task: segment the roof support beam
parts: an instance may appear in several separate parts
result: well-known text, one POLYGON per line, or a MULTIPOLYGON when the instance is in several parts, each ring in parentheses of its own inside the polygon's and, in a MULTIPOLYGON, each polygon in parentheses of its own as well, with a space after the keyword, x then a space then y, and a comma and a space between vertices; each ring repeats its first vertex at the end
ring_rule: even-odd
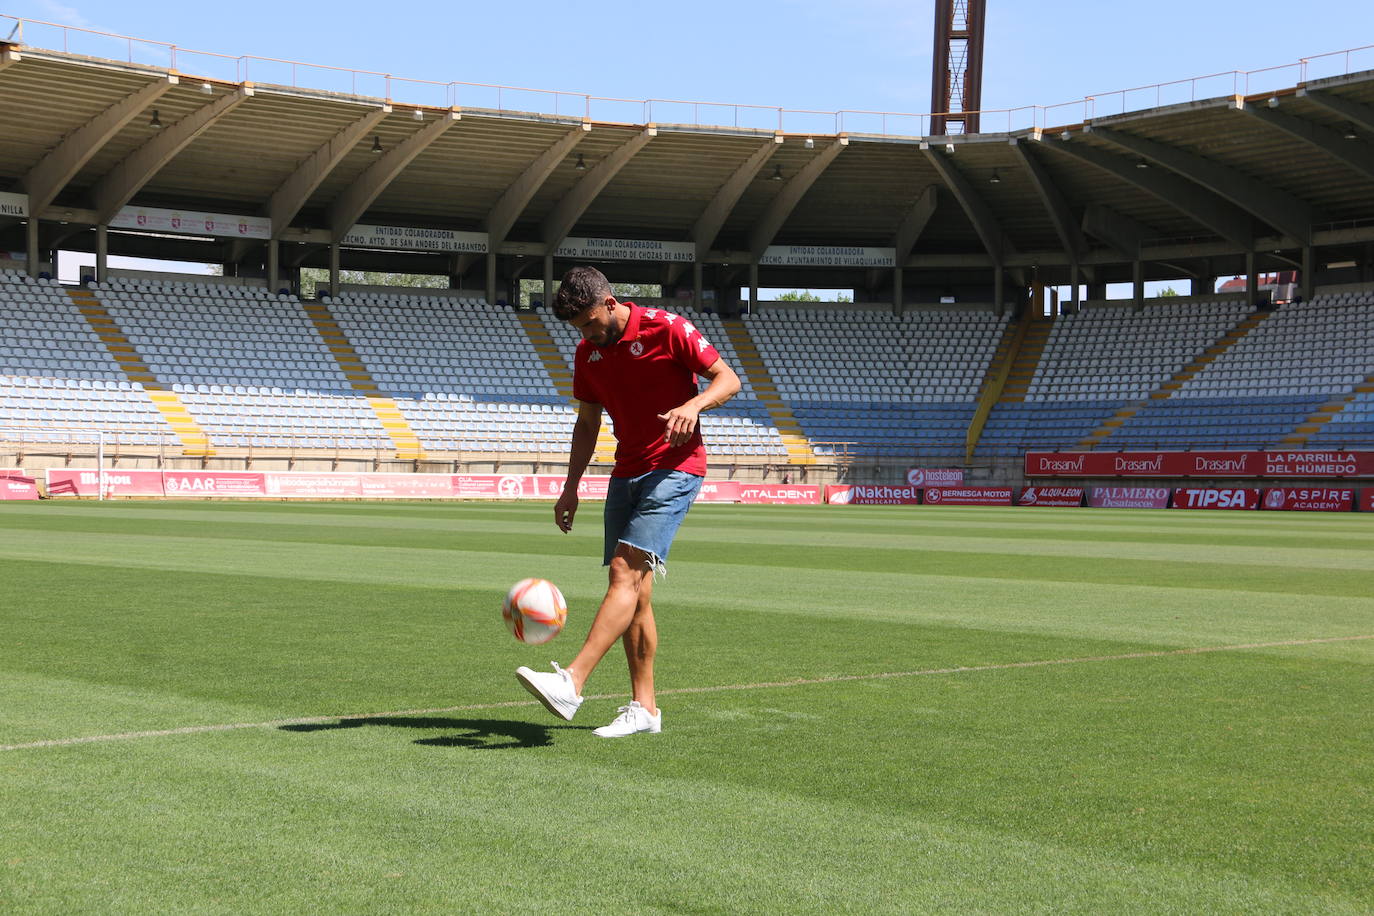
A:
POLYGON ((1305 245, 1310 243, 1313 224, 1326 221, 1306 202, 1287 194, 1220 164, 1169 145, 1111 129, 1093 126, 1090 131, 1094 136, 1153 161, 1206 188, 1305 245))
POLYGON ((1105 243, 1127 259, 1132 261, 1139 260, 1144 241, 1158 234, 1145 225, 1104 205, 1090 204, 1085 211, 1082 227, 1083 231, 1105 243))
POLYGON ((1297 90, 1297 96, 1314 103, 1329 111, 1347 119, 1354 125, 1374 134, 1374 107, 1333 95, 1325 91, 1303 89, 1297 90))
POLYGON ((1043 202, 1065 249, 1071 261, 1077 261, 1087 250, 1087 243, 1066 199, 1043 164, 1031 152, 1027 144, 1018 140, 1013 145, 1043 202))
POLYGON ((939 199, 939 185, 931 184, 924 190, 911 209, 904 218, 895 235, 893 242, 895 258, 894 263, 899 266, 904 265, 909 258, 918 240, 938 207, 939 199))
POLYGON ((1082 142, 1045 139, 1043 143, 1048 148, 1095 166, 1168 204, 1218 235, 1247 250, 1253 247, 1254 236, 1251 216, 1208 190, 1175 175, 1155 169, 1140 169, 1134 161, 1096 148, 1082 142))
POLYGON ((390 150, 384 153, 329 205, 327 220, 334 242, 340 242, 388 185, 423 151, 461 119, 460 113, 455 109, 450 109, 390 150))
POLYGON ((273 238, 279 239, 314 192, 344 157, 358 145, 392 109, 389 104, 374 109, 339 131, 311 154, 296 169, 274 192, 261 211, 271 219, 273 238))
POLYGON ((586 210, 604 188, 616 175, 658 132, 650 126, 619 147, 587 171, 583 177, 555 206, 541 223, 541 235, 549 254, 554 254, 586 210))
POLYGON ((1274 110, 1247 104, 1241 109, 1251 116, 1316 148, 1347 165, 1367 179, 1374 179, 1374 151, 1368 145, 1346 140, 1342 133, 1330 128, 1274 110))
POLYGON ((514 224, 542 185, 592 128, 587 121, 581 126, 567 133, 537 157, 506 190, 484 219, 489 238, 489 251, 498 251, 514 224))
MULTIPOLYGON (((730 176, 721 186, 696 221, 691 231, 691 239, 695 246, 695 256, 698 263, 703 261, 724 224, 741 196, 782 142, 782 136, 778 135, 758 146, 750 155, 730 176)), ((688 265, 673 262, 668 268, 666 285, 673 285, 688 265)))
POLYGON ((28 193, 30 213, 39 213, 50 204, 89 160, 115 135, 178 82, 178 76, 169 74, 132 93, 94 117, 65 137, 54 150, 33 166, 21 181, 21 187, 28 193))
POLYGON ((1010 244, 992 210, 974 188, 971 182, 949 161, 948 156, 927 147, 923 151, 972 223, 995 265, 1003 264, 1006 256, 1014 251, 1014 247, 1010 244))
POLYGON ((806 193, 834 160, 848 145, 848 137, 840 137, 816 155, 791 178, 773 198, 750 231, 749 244, 752 260, 756 264, 773 241, 783 224, 806 193))
POLYGON ((0 48, 0 72, 5 69, 22 60, 22 53, 9 46, 4 46, 0 48))
POLYGON ((200 108, 161 131, 124 159, 96 184, 92 191, 93 208, 96 212, 98 224, 107 225, 127 202, 172 159, 209 127, 253 95, 253 89, 246 84, 200 108))

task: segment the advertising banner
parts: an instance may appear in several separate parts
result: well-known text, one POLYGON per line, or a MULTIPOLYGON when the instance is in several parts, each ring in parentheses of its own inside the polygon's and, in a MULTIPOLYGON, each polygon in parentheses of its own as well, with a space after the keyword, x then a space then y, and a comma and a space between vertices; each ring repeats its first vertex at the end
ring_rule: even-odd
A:
POLYGON ((764 266, 816 266, 837 267, 890 268, 895 266, 895 248, 850 246, 774 246, 767 247, 758 264, 764 266))
POLYGON ((834 505, 919 505, 921 489, 909 486, 861 485, 839 484, 841 485, 825 485, 825 502, 834 505))
POLYGON ((271 239, 271 220, 265 217, 126 206, 115 215, 109 225, 114 228, 140 230, 202 236, 271 239))
POLYGON ((821 500, 821 490, 819 485, 795 484, 736 484, 738 488, 738 501, 747 504, 804 504, 808 505, 819 504, 821 500))
POLYGON ((1088 503, 1089 507, 1106 508, 1167 508, 1169 504, 1170 489, 1166 487, 1131 487, 1114 486, 1092 488, 1088 503))
POLYGON ((378 473, 359 475, 359 495, 365 498, 429 499, 440 498, 453 498, 455 494, 453 475, 427 474, 378 473))
POLYGON ((1262 508, 1268 510, 1348 512, 1354 508, 1356 492, 1354 488, 1301 488, 1277 487, 1264 490, 1262 508))
POLYGON ((987 505, 1008 506, 1012 504, 1012 487, 928 487, 923 489, 923 501, 925 505, 953 505, 964 506, 987 505))
POLYGON ((1082 505, 1086 488, 1077 487, 1028 486, 1021 488, 1016 504, 1023 506, 1078 507, 1082 505))
POLYGON ((1182 452, 1155 451, 1149 452, 1029 452, 1024 456, 1026 476, 1091 477, 1252 477, 1311 478, 1374 477, 1374 451, 1204 451, 1182 452))
POLYGON ((961 486, 964 482, 964 470, 957 468, 923 468, 913 467, 907 471, 907 483, 914 487, 933 486, 961 486))
POLYGON ((351 473, 334 473, 266 472, 265 477, 265 495, 278 498, 356 498, 362 496, 362 479, 364 475, 351 473))
MULTIPOLYGON (((105 496, 134 497, 164 496, 163 472, 156 470, 117 470, 107 469, 104 473, 105 496)), ((69 469, 47 468, 46 472, 47 488, 49 496, 71 496, 100 497, 101 473, 94 469, 69 469)))
POLYGON ((1258 488, 1214 488, 1197 487, 1193 488, 1179 488, 1174 491, 1171 508, 1180 509, 1257 509, 1260 502, 1260 492, 1258 488))
POLYGON ((1367 512, 1374 512, 1374 488, 1366 488, 1361 491, 1360 510, 1367 512))
POLYGON ((164 491, 167 497, 218 497, 222 496, 245 497, 266 497, 264 474, 260 472, 205 471, 163 471, 164 491))
POLYGON ((694 242, 568 237, 557 247, 555 257, 578 260, 638 260, 680 263, 693 263, 696 258, 696 247, 694 242))
POLYGON ((486 232, 469 232, 456 230, 355 224, 340 242, 343 246, 401 250, 437 251, 459 253, 488 253, 489 237, 486 232))
POLYGON ((6 469, 0 468, 0 500, 37 500, 39 496, 36 479, 27 475, 20 469, 6 469))
POLYGON ((719 481, 705 480, 698 495, 697 500, 701 502, 736 503, 740 502, 740 483, 735 481, 719 481))
POLYGON ((0 192, 0 216, 24 218, 28 216, 28 207, 29 199, 26 194, 7 192, 0 192))

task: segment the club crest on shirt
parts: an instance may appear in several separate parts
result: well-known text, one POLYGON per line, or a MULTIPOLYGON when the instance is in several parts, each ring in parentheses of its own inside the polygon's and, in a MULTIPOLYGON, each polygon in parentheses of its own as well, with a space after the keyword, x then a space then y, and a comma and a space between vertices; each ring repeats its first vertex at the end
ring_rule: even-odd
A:
POLYGON ((637 357, 643 354, 644 350, 643 342, 637 340, 630 343, 630 348, 629 348, 631 355, 637 357))

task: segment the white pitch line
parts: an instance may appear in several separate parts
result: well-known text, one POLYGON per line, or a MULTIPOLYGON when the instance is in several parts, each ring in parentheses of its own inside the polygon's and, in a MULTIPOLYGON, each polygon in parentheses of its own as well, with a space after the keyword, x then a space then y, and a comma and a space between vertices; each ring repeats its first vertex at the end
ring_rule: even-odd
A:
MULTIPOLYGON (((1112 655, 1061 658, 856 675, 843 675, 741 684, 674 688, 657 691, 661 695, 679 695, 823 685, 835 683, 994 671, 1100 662, 1120 661, 1272 648, 1293 647, 1374 639, 1374 634, 1137 652, 1112 655)), ((310 716, 246 723, 214 724, 45 740, 0 746, 0 752, 13 751, 248 729, 258 729, 374 718, 394 718, 457 712, 538 706, 538 701, 527 700, 357 714, 310 716)), ((617 699, 624 694, 602 694, 585 697, 594 700, 617 699)))

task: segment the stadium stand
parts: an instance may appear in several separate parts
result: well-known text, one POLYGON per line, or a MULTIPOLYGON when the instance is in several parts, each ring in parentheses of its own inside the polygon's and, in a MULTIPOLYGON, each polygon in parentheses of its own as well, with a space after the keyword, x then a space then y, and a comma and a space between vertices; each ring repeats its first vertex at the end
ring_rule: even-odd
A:
MULTIPOLYGON (((1138 311, 1128 306, 1088 307, 1077 313, 1061 316, 1054 322, 1023 401, 996 404, 980 437, 977 455, 984 457, 1010 457, 1028 449, 1073 448, 1122 406, 1143 402, 1165 385, 1193 359, 1229 331, 1250 311, 1238 300, 1155 304, 1138 311)), ((1126 441, 1119 430, 1109 441, 1114 445, 1126 441)))
POLYGON ((169 438, 172 431, 138 382, 132 382, 57 281, 28 278, 7 270, 0 273, 0 402, 3 406, 0 423, 23 427, 51 441, 91 441, 92 431, 105 430, 132 444, 156 444, 169 438))
POLYGON ((386 449, 390 442, 372 409, 354 394, 347 378, 296 299, 253 287, 186 282, 117 279, 93 286, 100 302, 158 381, 176 393, 214 445, 231 446, 386 449))
POLYGON ((1250 332, 1180 385, 1170 398, 1150 401, 1111 438, 1112 445, 1179 448, 1194 447, 1256 448, 1284 447, 1286 437, 1329 401, 1350 395, 1374 367, 1370 330, 1374 325, 1374 304, 1342 295, 1282 306, 1250 332))
POLYGON ((528 453, 566 451, 575 409, 560 395, 512 310, 490 307, 483 299, 391 293, 345 293, 329 301, 329 307, 379 390, 391 395, 427 450, 528 453))
POLYGON ((940 461, 961 458, 965 434, 977 403, 979 386, 1006 327, 1006 320, 988 311, 915 310, 896 316, 888 312, 848 309, 783 309, 766 309, 750 317, 747 324, 781 396, 788 403, 820 454, 849 452, 853 455, 940 461))

